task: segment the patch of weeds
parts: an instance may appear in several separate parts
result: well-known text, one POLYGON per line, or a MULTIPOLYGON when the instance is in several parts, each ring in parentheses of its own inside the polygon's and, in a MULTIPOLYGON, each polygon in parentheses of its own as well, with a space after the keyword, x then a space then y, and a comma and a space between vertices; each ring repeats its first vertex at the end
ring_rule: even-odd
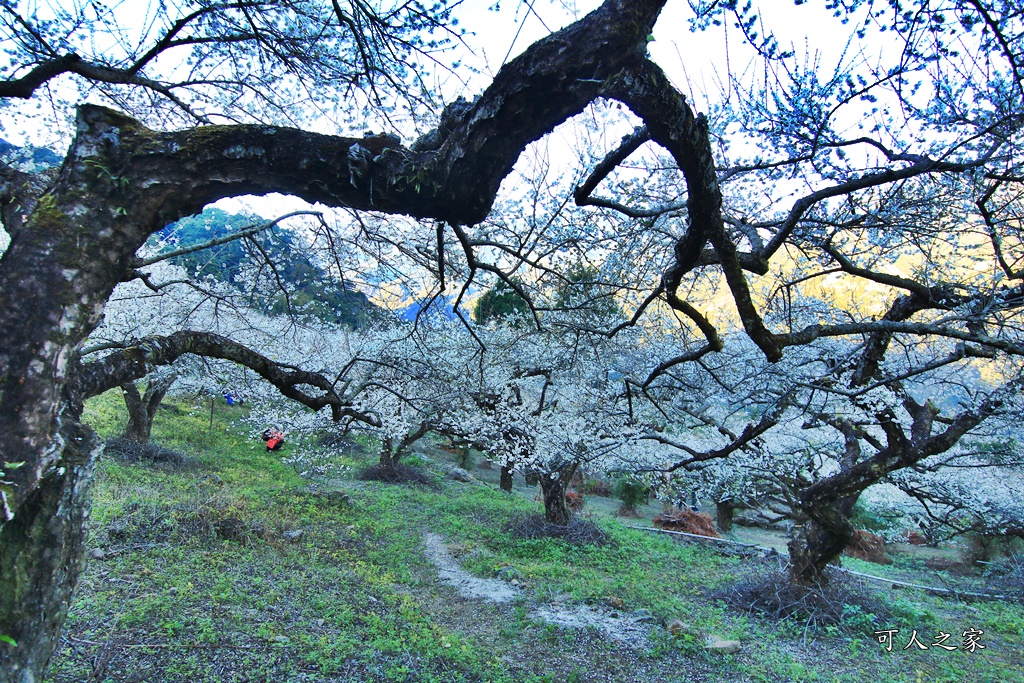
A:
POLYGON ((554 674, 547 673, 549 674, 534 674, 525 679, 523 683, 555 683, 555 679, 554 674))
POLYGON ((1024 642, 1024 617, 1017 606, 1010 602, 994 601, 990 602, 980 602, 974 605, 973 610, 977 615, 976 625, 984 630, 1008 635, 1015 638, 1019 642, 1024 642))
POLYGON ((936 623, 936 618, 933 612, 916 601, 903 597, 899 597, 889 603, 889 612, 894 622, 904 628, 919 628, 936 623))
POLYGON ((550 524, 543 515, 535 514, 522 516, 515 519, 507 525, 506 529, 513 537, 527 539, 535 539, 550 538, 562 540, 573 545, 582 546, 593 546, 600 547, 609 542, 609 535, 595 524, 587 520, 575 518, 566 526, 550 524))
POLYGON ((182 542, 194 539, 209 541, 216 538, 250 545, 259 540, 272 540, 272 535, 260 522, 249 522, 242 518, 247 513, 247 505, 241 500, 219 497, 196 499, 175 503, 128 504, 124 513, 112 519, 106 527, 107 537, 112 544, 123 545, 169 542, 182 542))
POLYGON ((890 556, 893 561, 891 566, 895 569, 913 571, 919 571, 926 566, 923 559, 909 553, 894 553, 890 556))
POLYGON ((432 477, 426 472, 418 468, 399 463, 391 466, 376 465, 366 468, 359 473, 358 478, 365 481, 377 481, 390 484, 416 484, 431 487, 436 486, 432 477))
POLYGON ((96 397, 92 398, 85 403, 83 414, 83 422, 89 425, 100 435, 104 437, 112 436, 123 433, 128 421, 127 413, 120 389, 114 389, 96 397))
POLYGON ((105 452, 116 458, 121 462, 129 464, 150 463, 164 469, 178 471, 187 471, 200 469, 201 465, 197 460, 178 451, 166 448, 151 441, 145 442, 140 442, 120 436, 108 439, 105 444, 105 452))
POLYGON ((880 619, 900 616, 871 594, 862 583, 850 578, 833 574, 826 585, 812 587, 793 584, 785 572, 762 570, 743 580, 714 592, 712 596, 723 600, 731 608, 750 614, 758 614, 773 620, 790 622, 804 630, 808 628, 823 631, 831 625, 860 632, 865 622, 874 623, 880 619))

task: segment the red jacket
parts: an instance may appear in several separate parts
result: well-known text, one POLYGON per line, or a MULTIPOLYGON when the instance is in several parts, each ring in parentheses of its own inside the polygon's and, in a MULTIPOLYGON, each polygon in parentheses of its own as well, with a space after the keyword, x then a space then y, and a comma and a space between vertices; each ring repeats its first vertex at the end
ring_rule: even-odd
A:
POLYGON ((266 443, 268 449, 272 450, 284 441, 284 434, 278 430, 274 430, 270 435, 266 443))

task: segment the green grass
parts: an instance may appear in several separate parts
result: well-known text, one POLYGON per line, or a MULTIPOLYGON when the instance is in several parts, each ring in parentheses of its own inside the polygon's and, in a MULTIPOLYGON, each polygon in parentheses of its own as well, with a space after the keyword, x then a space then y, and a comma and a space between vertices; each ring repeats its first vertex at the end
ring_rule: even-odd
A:
MULTIPOLYGON (((373 459, 370 446, 323 468, 335 478, 311 482, 282 460, 299 460, 315 446, 291 441, 283 454, 268 454, 237 421, 242 411, 216 404, 212 431, 208 401, 198 406, 173 401, 158 414, 154 439, 195 459, 199 466, 177 471, 101 459, 94 494, 91 546, 105 549, 106 559, 90 561, 77 592, 50 675, 51 681, 491 681, 498 683, 553 681, 829 681, 1023 681, 1024 607, 996 602, 956 603, 910 590, 882 595, 893 611, 886 623, 853 609, 846 627, 807 632, 801 623, 773 622, 733 611, 712 595, 748 575, 751 562, 627 527, 610 517, 593 517, 611 537, 607 546, 579 548, 560 541, 514 539, 504 528, 519 515, 540 512, 540 503, 486 486, 450 482, 437 475, 435 487, 392 486, 335 477, 373 459), (625 613, 644 608, 664 622, 679 618, 700 632, 743 641, 744 649, 734 656, 707 653, 698 634, 673 635, 654 624, 648 648, 631 649, 594 630, 575 630, 538 622, 530 614, 538 605, 610 604, 625 613), (524 585, 521 600, 508 606, 465 600, 441 583, 423 551, 423 534, 441 534, 465 571, 492 578, 501 567, 512 565, 524 585), (902 651, 912 628, 925 640, 941 629, 958 645, 962 630, 984 629, 985 651, 902 651), (900 628, 892 653, 880 648, 872 631, 900 628), (341 484, 350 496, 347 503, 324 492, 341 484), (296 541, 283 535, 301 529, 296 541)), ((115 435, 125 423, 120 395, 111 393, 88 402, 86 419, 105 436, 115 435)), ((871 564, 872 573, 890 571, 871 564)))

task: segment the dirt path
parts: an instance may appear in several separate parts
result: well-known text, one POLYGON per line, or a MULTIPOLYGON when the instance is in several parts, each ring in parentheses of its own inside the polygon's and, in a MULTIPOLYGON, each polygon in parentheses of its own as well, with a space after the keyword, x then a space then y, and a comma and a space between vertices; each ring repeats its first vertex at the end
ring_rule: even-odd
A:
POLYGON ((441 537, 432 533, 427 533, 424 538, 426 549, 426 556, 437 567, 440 579, 444 583, 454 588, 462 596, 473 599, 482 599, 490 602, 505 603, 513 601, 521 596, 518 591, 500 579, 487 579, 476 577, 461 569, 457 561, 451 554, 441 537))
MULTIPOLYGON (((636 648, 648 647, 649 616, 621 612, 601 606, 555 603, 539 605, 529 613, 530 618, 566 628, 579 629, 593 628, 602 631, 611 639, 636 648)), ((479 599, 495 603, 508 603, 525 597, 521 591, 499 579, 488 579, 476 577, 463 570, 446 546, 442 537, 428 532, 424 537, 426 556, 437 567, 440 581, 452 587, 462 596, 469 599, 479 599)))

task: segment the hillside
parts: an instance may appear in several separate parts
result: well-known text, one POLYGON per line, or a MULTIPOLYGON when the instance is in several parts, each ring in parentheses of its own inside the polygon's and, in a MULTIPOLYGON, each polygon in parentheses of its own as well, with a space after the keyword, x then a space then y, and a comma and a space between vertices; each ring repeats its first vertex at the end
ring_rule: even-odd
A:
MULTIPOLYGON (((200 251, 174 257, 170 262, 183 267, 193 279, 211 278, 240 288, 245 281, 251 305, 266 313, 277 314, 289 312, 311 315, 325 322, 357 327, 380 311, 363 293, 332 277, 310 257, 309 250, 295 233, 280 227, 255 235, 252 240, 235 240, 200 251), (252 287, 254 281, 261 281, 264 287, 252 287), (252 277, 252 270, 259 271, 258 279, 252 277)), ((258 217, 227 213, 220 209, 207 207, 202 213, 170 224, 156 235, 152 241, 171 241, 177 248, 202 243, 229 235, 263 221, 258 217)))
MULTIPOLYGON (((171 401, 157 416, 157 441, 188 456, 178 463, 130 464, 106 455, 100 462, 92 518, 92 557, 75 596, 50 681, 551 681, 807 681, 1024 682, 1024 607, 1004 602, 956 602, 913 591, 863 586, 867 602, 889 612, 882 617, 850 603, 842 624, 813 629, 803 617, 775 622, 728 607, 724 599, 736 585, 772 565, 757 554, 744 557, 638 530, 604 512, 615 508, 611 500, 594 497, 587 513, 610 537, 608 545, 579 547, 557 540, 516 538, 508 524, 541 508, 524 484, 510 497, 489 483, 498 472, 472 466, 477 482, 459 483, 441 474, 454 457, 433 446, 420 460, 436 482, 426 487, 393 486, 356 480, 355 471, 375 458, 372 443, 352 442, 330 452, 318 444, 287 443, 283 456, 268 453, 237 421, 242 409, 204 405, 171 401), (913 628, 929 641, 938 630, 958 635, 969 627, 982 630, 983 651, 900 650, 913 628), (704 649, 705 635, 742 641, 740 653, 724 654, 704 649), (886 653, 873 633, 880 629, 900 629, 896 648, 886 653), (498 587, 512 595, 507 603, 471 596, 475 580, 485 593, 498 587), (683 622, 674 636, 664 627, 674 620, 683 622)), ((87 420, 109 436, 125 424, 120 397, 109 393, 89 403, 87 420)), ((847 561, 849 565, 898 576, 912 568, 907 560, 888 568, 847 561)))

